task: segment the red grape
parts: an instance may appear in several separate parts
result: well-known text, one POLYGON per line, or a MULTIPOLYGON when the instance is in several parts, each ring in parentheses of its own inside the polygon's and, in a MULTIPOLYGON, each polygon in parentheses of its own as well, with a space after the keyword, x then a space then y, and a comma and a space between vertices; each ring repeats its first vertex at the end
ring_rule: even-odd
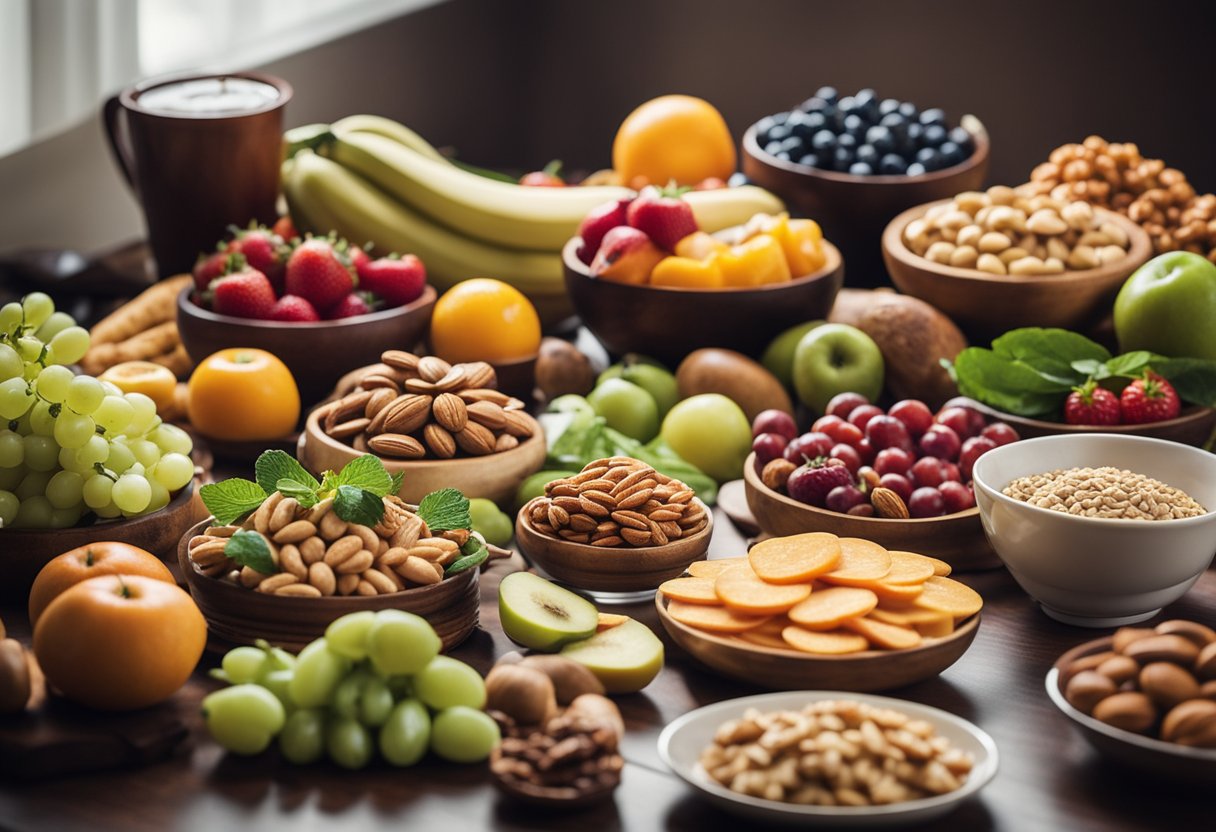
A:
POLYGON ((912 437, 919 437, 933 424, 933 413, 922 401, 909 399, 895 403, 888 411, 888 415, 900 420, 905 426, 912 437))
POLYGON ((912 451, 913 445, 907 429, 901 421, 891 416, 879 415, 869 420, 865 428, 866 437, 874 448, 880 451, 887 448, 897 447, 912 451))
POLYGON ((989 439, 995 443, 998 447, 1013 442, 1018 441, 1020 437, 1016 430, 1009 425, 1003 422, 994 422, 983 429, 980 434, 983 437, 989 439))
POLYGON ((785 411, 778 409, 769 409, 759 412, 752 423, 752 432, 754 437, 767 433, 777 434, 784 437, 788 441, 794 439, 798 434, 797 426, 792 416, 785 411))
POLYGON ((847 512, 847 514, 854 516, 866 517, 871 518, 875 516, 875 512, 873 506, 868 503, 862 503, 850 508, 847 512))
POLYGON ((827 428, 835 424, 845 423, 845 420, 838 416, 828 414, 817 419, 810 428, 811 432, 828 432, 827 428))
POLYGON ((946 480, 944 464, 937 457, 927 456, 916 461, 911 467, 911 477, 917 487, 937 487, 946 480))
POLYGON ((974 496, 971 488, 958 482, 948 481, 938 486, 938 490, 941 495, 945 505, 947 513, 951 514, 967 510, 975 505, 974 496))
POLYGON ((916 460, 913 454, 901 448, 885 448, 877 453, 873 466, 879 475, 893 473, 906 476, 916 460))
POLYGON ((945 425, 938 424, 930 427, 919 441, 919 448, 923 454, 950 461, 957 460, 961 447, 961 440, 958 434, 951 428, 945 425))
POLYGON ((982 437, 972 437, 963 443, 959 458, 960 471, 964 482, 970 481, 972 477, 972 470, 976 460, 983 454, 995 448, 996 444, 990 439, 982 437))
POLYGON ((872 464, 876 456, 876 452, 872 445, 867 439, 863 438, 855 446, 864 464, 872 464))
POLYGON ((788 443, 786 437, 775 433, 759 433, 752 442, 752 449, 756 455, 756 464, 762 469, 769 461, 782 457, 788 443))
POLYGON ((876 417, 884 415, 882 409, 873 405, 866 404, 856 407, 849 415, 847 421, 848 421, 864 431, 869 421, 876 417))
POLYGON ((973 436, 970 409, 959 406, 946 407, 935 416, 936 423, 950 428, 961 440, 973 436))
POLYGON ((835 396, 829 401, 825 413, 835 415, 846 420, 855 408, 869 404, 868 398, 858 393, 852 392, 843 392, 835 396))
POLYGON ((851 423, 837 419, 835 422, 824 427, 821 431, 831 437, 835 442, 850 445, 856 448, 864 437, 863 431, 851 423))
POLYGON ((956 463, 948 461, 942 461, 944 481, 948 481, 961 482, 961 473, 959 467, 956 463))
POLYGON ((861 466, 861 459, 856 449, 850 445, 838 443, 830 450, 829 454, 830 458, 842 460, 849 469, 851 473, 856 474, 861 466))
POLYGON ((834 444, 831 438, 821 433, 808 432, 792 440, 786 447, 784 454, 786 459, 799 465, 814 459, 827 456, 834 444))
POLYGON ((943 516, 946 512, 945 501, 938 489, 933 487, 922 487, 915 490, 907 501, 907 505, 910 517, 915 518, 922 518, 943 516))
POLYGON ((852 507, 865 503, 866 499, 865 495, 853 485, 844 485, 833 488, 826 496, 825 507, 832 511, 846 514, 852 507))
POLYGON ((885 474, 880 477, 880 487, 889 489, 897 493, 906 503, 913 492, 913 487, 911 482, 906 476, 899 474, 885 474))

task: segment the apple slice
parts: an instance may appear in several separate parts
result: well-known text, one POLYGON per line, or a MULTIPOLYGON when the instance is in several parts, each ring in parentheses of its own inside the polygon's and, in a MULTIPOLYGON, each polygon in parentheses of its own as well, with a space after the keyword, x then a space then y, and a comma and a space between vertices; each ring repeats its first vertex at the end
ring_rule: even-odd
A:
POLYGON ((600 617, 595 606, 583 598, 532 573, 518 572, 507 576, 500 583, 498 596, 500 621, 507 636, 523 646, 552 653, 566 643, 588 638, 596 632, 600 617))
POLYGON ((568 644, 561 651, 561 655, 586 666, 600 681, 608 693, 631 693, 639 691, 648 685, 662 669, 664 661, 664 646, 649 628, 635 620, 630 619, 618 626, 602 631, 587 639, 568 644))

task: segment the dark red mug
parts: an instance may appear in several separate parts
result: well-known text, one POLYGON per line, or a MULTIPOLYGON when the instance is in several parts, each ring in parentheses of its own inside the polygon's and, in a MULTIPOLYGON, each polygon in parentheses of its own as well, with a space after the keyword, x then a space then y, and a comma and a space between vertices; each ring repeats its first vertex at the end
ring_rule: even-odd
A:
POLYGON ((270 224, 275 220, 282 154, 283 113, 293 88, 284 80, 252 71, 227 74, 189 75, 146 80, 110 98, 103 107, 103 119, 116 163, 141 203, 158 278, 190 271, 200 253, 212 251, 230 225, 245 226, 252 220, 270 224))

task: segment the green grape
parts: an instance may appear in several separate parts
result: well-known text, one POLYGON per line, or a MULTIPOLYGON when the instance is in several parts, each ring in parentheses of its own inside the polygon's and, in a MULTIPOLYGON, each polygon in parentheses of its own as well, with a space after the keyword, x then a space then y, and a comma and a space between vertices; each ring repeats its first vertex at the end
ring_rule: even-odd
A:
POLYGON ((486 700, 486 691, 483 678, 475 669, 465 663, 447 656, 439 655, 414 676, 415 693, 430 709, 441 710, 459 705, 480 709, 484 707, 486 700))
POLYGON ((9 468, 0 468, 0 490, 14 491, 29 472, 29 468, 23 464, 9 468))
POLYGON ((79 467, 77 457, 77 451, 74 449, 64 448, 60 448, 57 458, 59 467, 68 470, 75 470, 79 467))
POLYGON ((263 670, 263 675, 278 670, 294 670, 298 658, 293 654, 281 648, 271 645, 263 639, 257 639, 255 645, 267 652, 268 660, 263 670))
POLYGON ((356 661, 366 658, 368 633, 375 620, 375 612, 368 610, 343 615, 335 620, 325 630, 325 637, 330 650, 342 656, 356 661))
POLYGON ((170 491, 154 479, 148 477, 147 481, 151 490, 151 496, 146 511, 149 512, 156 511, 167 506, 171 499, 170 491))
POLYGON ((11 333, 19 326, 21 325, 24 317, 22 306, 19 302, 14 301, 6 304, 0 308, 0 334, 11 333))
POLYGON ((345 677, 335 688, 330 706, 331 710, 340 717, 356 719, 359 715, 359 705, 363 690, 371 676, 367 671, 357 669, 345 677))
POLYGON ((242 684, 254 682, 257 678, 267 660, 267 655, 265 651, 259 648, 250 646, 240 646, 228 651, 222 659, 221 666, 231 684, 242 684))
POLYGON ((151 488, 146 478, 137 474, 124 473, 112 487, 112 498, 116 506, 125 514, 132 514, 144 511, 147 507, 151 499, 151 488))
POLYGON ((278 739, 280 751, 285 759, 294 764, 300 765, 312 763, 321 759, 325 750, 325 720, 321 709, 298 709, 287 718, 278 739))
POLYGON ((95 433, 96 427, 94 420, 91 416, 82 415, 65 408, 56 419, 54 430, 54 439, 63 447, 76 449, 83 447, 95 433))
POLYGON ((120 394, 106 396, 92 415, 97 424, 104 428, 108 436, 115 436, 124 432, 134 417, 134 407, 120 394))
POLYGON ((88 331, 78 326, 71 326, 56 334, 48 344, 53 354, 53 359, 56 363, 67 364, 76 364, 88 351, 90 341, 88 331))
POLYGON ((33 403, 35 398, 23 376, 0 381, 0 418, 7 420, 17 419, 24 415, 33 403))
POLYGON ((51 523, 52 515, 54 510, 46 496, 38 495, 22 501, 16 517, 13 522, 13 527, 36 528, 48 528, 51 523))
POLYGON ((114 441, 109 444, 109 455, 106 463, 107 467, 112 469, 116 472, 121 473, 127 471, 135 462, 135 458, 127 445, 123 442, 114 441))
POLYGON ((74 319, 69 315, 61 311, 56 311, 37 329, 36 336, 45 343, 50 341, 55 335, 67 328, 75 325, 74 319))
POLYGON ((388 609, 376 612, 376 619, 369 631, 367 652, 377 672, 382 676, 416 673, 428 664, 439 652, 441 641, 427 621, 418 615, 394 609, 388 609))
POLYGON ((99 474, 94 474, 85 481, 82 488, 82 495, 85 505, 94 510, 107 506, 112 502, 112 492, 113 480, 106 476, 99 474))
POLYGON ((80 519, 83 513, 83 508, 78 504, 74 506, 65 508, 54 508, 52 511, 49 527, 55 529, 67 528, 75 525, 80 519))
POLYGON ((258 682, 278 698, 289 714, 295 710, 295 705, 290 695, 289 689, 294 673, 293 669, 277 669, 259 676, 258 682))
POLYGON ((163 423, 149 434, 148 438, 155 443, 166 453, 175 453, 188 456, 194 447, 190 435, 182 429, 174 425, 163 423))
POLYGON ((167 453, 156 465, 153 472, 155 479, 168 490, 175 491, 182 488, 190 482, 194 475, 194 465, 188 456, 178 453, 167 453))
POLYGON ((26 368, 27 378, 31 378, 28 374, 31 369, 35 378, 42 368, 37 363, 46 347, 40 340, 33 336, 27 335, 19 337, 16 343, 18 352, 24 360, 33 366, 26 368))
POLYGON ((0 381, 23 377, 24 373, 24 362, 16 350, 7 344, 0 344, 0 381))
POLYGON ((368 680, 364 686, 359 701, 359 719, 365 726, 376 727, 383 725, 388 718, 394 705, 394 696, 386 681, 373 675, 368 680))
POLYGON ((78 473, 64 470, 58 472, 52 476, 44 492, 54 508, 59 509, 65 509, 78 506, 82 499, 83 477, 78 473))
POLYGON ((48 320, 55 310, 53 300, 43 292, 34 292, 27 295, 22 299, 21 304, 25 326, 38 327, 48 320))
POLYGON ((112 501, 108 504, 100 507, 94 508, 94 513, 99 517, 103 519, 113 519, 122 516, 122 512, 112 501))
POLYGON ((28 384, 32 384, 36 379, 40 372, 42 367, 35 359, 31 359, 30 363, 26 363, 23 372, 23 377, 28 384))
POLYGON ((145 476, 146 470, 143 464, 137 461, 131 464, 124 473, 145 476))
POLYGON ((386 681, 395 699, 413 698, 413 685, 412 681, 413 677, 408 675, 396 675, 387 677, 386 681))
POLYGON ((105 463, 109 457, 110 451, 110 443, 103 437, 95 433, 84 446, 76 450, 76 455, 80 465, 84 468, 91 470, 96 463, 105 463))
POLYGON ((350 662, 329 649, 324 638, 320 638, 313 641, 302 650, 297 658, 294 675, 289 689, 292 700, 300 707, 318 707, 329 703, 337 686, 346 675, 350 667, 350 662))
POLYGON ((31 469, 37 471, 52 471, 58 464, 59 445, 50 437, 35 435, 28 435, 23 437, 25 464, 31 469))
POLYGON ((160 460, 161 454, 161 450, 153 443, 147 440, 137 439, 127 443, 137 462, 141 463, 147 469, 154 465, 160 460))
POLYGON ((20 500, 11 492, 7 490, 0 490, 0 529, 10 526, 16 518, 20 505, 20 500))
POLYGON ((263 687, 253 684, 238 684, 209 694, 202 702, 202 711, 208 730, 219 745, 237 754, 250 755, 259 753, 267 748, 273 738, 284 726, 286 716, 283 706, 277 698, 263 687))
POLYGON ((22 501, 27 500, 35 496, 45 496, 45 490, 53 475, 49 472, 31 471, 23 479, 14 492, 22 501))
POLYGON ((36 401, 29 412, 30 428, 33 433, 43 436, 53 436, 56 421, 56 417, 52 413, 52 405, 44 401, 36 401))
POLYGON ((353 719, 339 717, 330 720, 326 728, 326 748, 331 759, 341 767, 353 770, 363 768, 370 760, 374 748, 370 734, 359 722, 353 719))
POLYGON ((118 396, 120 397, 124 395, 124 391, 116 385, 109 381, 99 379, 106 396, 118 396))
POLYGON ((0 433, 0 468, 11 468, 22 464, 24 457, 24 445, 21 435, 9 429, 2 429, 0 433))
POLYGON ((73 410, 80 414, 89 415, 95 411, 105 397, 105 392, 100 382, 91 376, 79 375, 72 378, 67 389, 64 401, 73 410))
POLYGON ((35 381, 35 389, 38 395, 45 400, 52 403, 61 403, 65 400, 69 386, 74 377, 71 370, 63 366, 50 366, 42 370, 35 381))
POLYGON ((397 766, 409 766, 418 762, 425 754, 430 743, 431 719, 425 706, 416 699, 406 699, 397 703, 381 728, 378 743, 381 754, 391 764, 397 766))
POLYGON ((141 393, 127 393, 124 398, 132 406, 133 414, 126 431, 131 436, 141 436, 150 429, 152 421, 157 416, 155 403, 151 398, 141 393))
POLYGON ((486 759, 502 738, 497 723, 483 711, 464 706, 456 706, 442 711, 433 720, 430 747, 437 755, 452 762, 471 763, 486 759))

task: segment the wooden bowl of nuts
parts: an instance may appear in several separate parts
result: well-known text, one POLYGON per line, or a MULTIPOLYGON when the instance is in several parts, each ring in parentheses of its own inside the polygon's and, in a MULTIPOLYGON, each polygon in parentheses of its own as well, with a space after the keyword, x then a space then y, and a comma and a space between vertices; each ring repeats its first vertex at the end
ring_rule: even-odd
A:
POLYGON ((890 221, 882 235, 882 254, 896 288, 932 304, 972 334, 993 335, 1024 326, 1080 328, 1104 314, 1126 278, 1153 254, 1149 236, 1127 217, 1080 202, 1061 203, 1046 196, 1022 197, 1009 187, 997 186, 984 191, 964 192, 953 198, 911 207, 890 221))

